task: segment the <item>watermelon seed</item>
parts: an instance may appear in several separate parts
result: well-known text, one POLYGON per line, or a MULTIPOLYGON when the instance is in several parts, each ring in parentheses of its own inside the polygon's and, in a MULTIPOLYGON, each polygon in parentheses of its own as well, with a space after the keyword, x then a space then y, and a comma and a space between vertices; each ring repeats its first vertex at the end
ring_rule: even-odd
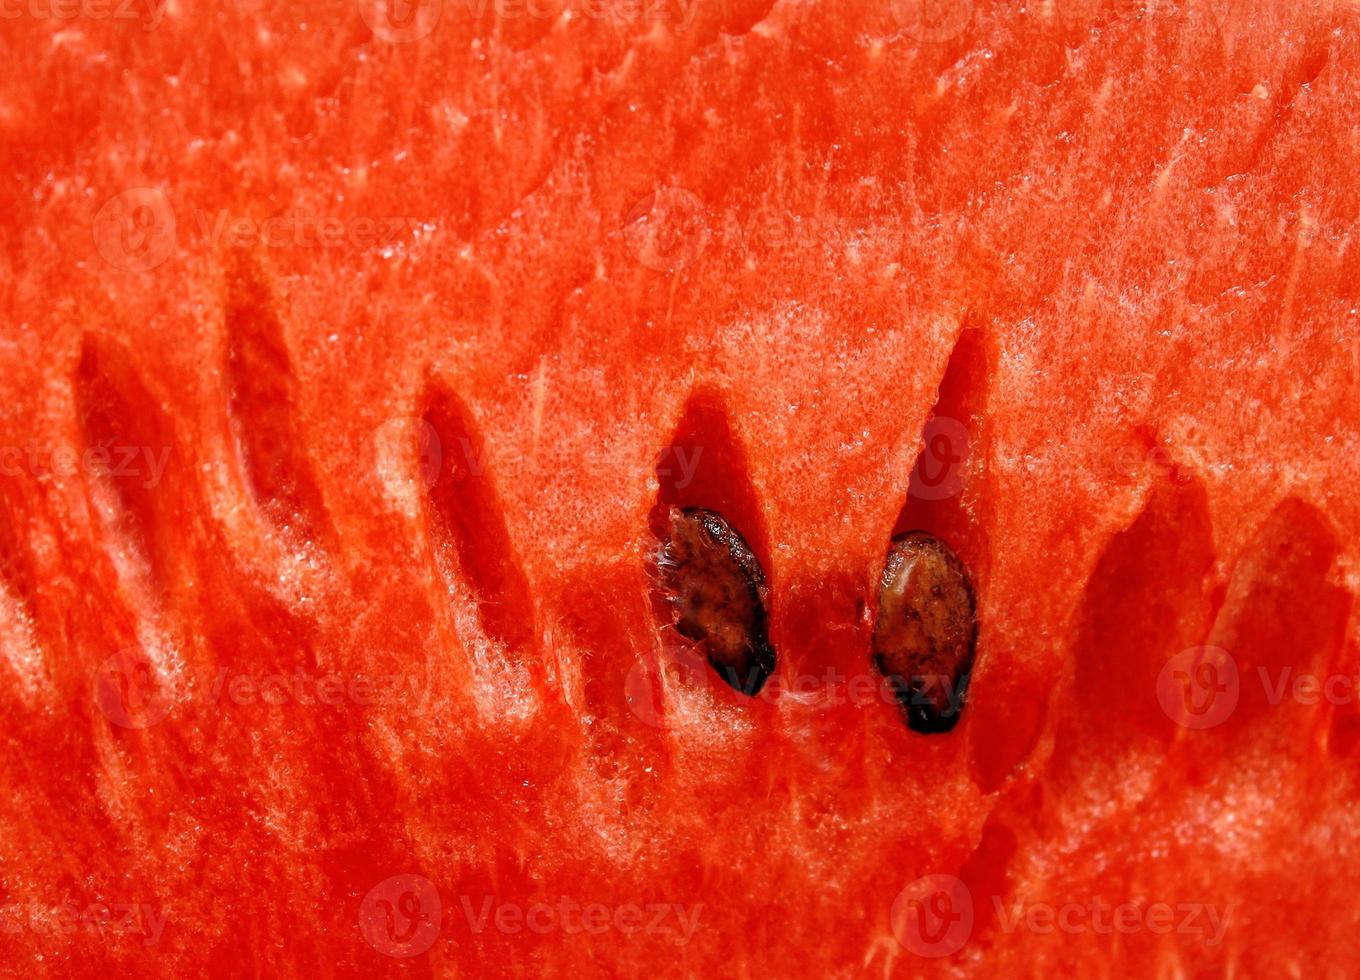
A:
POLYGON ((891 684, 910 729, 925 734, 952 730, 964 705, 976 644, 975 596, 966 568, 943 540, 919 529, 897 536, 892 541, 879 584, 877 617, 874 625, 872 646, 874 663, 891 684))
POLYGON ((669 529, 655 560, 666 602, 671 607, 677 631, 699 645, 718 674, 734 689, 751 697, 758 693, 775 668, 775 655, 769 641, 766 603, 768 590, 760 563, 743 537, 719 514, 706 508, 669 508, 669 529))

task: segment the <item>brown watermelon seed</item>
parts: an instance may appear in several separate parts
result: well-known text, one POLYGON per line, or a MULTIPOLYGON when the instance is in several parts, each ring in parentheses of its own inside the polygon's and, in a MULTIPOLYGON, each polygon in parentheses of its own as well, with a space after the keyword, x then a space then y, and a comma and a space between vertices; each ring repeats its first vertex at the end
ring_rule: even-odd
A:
POLYGON ((974 592, 966 569, 946 543, 930 534, 920 530, 903 533, 892 540, 879 585, 877 614, 873 634, 873 656, 876 666, 888 678, 911 730, 923 733, 947 732, 955 726, 965 703, 967 687, 974 660, 977 632, 974 592))
POLYGON ((744 538, 717 512, 702 508, 670 508, 669 531, 659 550, 656 563, 666 601, 671 606, 677 632, 699 645, 718 674, 734 689, 751 697, 758 693, 775 668, 775 655, 769 641, 766 605, 768 591, 761 565, 744 538))

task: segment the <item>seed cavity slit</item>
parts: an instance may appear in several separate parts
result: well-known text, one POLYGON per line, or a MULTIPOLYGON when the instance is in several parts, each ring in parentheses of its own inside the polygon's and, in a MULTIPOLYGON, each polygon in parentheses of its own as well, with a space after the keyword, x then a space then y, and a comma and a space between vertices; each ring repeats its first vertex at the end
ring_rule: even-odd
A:
POLYGON ((939 386, 937 400, 921 434, 920 449, 909 478, 908 494, 894 527, 894 537, 921 528, 950 541, 976 572, 987 557, 982 528, 964 502, 976 493, 985 461, 984 440, 986 434, 984 410, 989 374, 986 335, 982 329, 965 326, 955 344, 939 386))
POLYGON ((285 536, 312 542, 324 535, 328 526, 323 500, 297 423, 298 384, 272 298, 256 273, 244 260, 237 260, 226 302, 228 415, 243 474, 260 510, 285 536))
POLYGON ((1091 759, 1114 760, 1140 745, 1169 742, 1176 727, 1156 699, 1160 674, 1169 659, 1200 640, 1206 630, 1212 599, 1205 585, 1210 581, 1215 558, 1207 493, 1200 480, 1158 481, 1140 514, 1107 542, 1084 589, 1076 623, 1071 687, 1066 696, 1055 699, 1060 711, 1051 766, 1059 782, 1091 771, 1091 759))
POLYGON ((985 428, 984 409, 989 377, 987 338, 983 329, 966 324, 959 334, 939 386, 937 400, 921 434, 921 447, 909 477, 908 494, 896 522, 877 591, 872 648, 873 662, 892 684, 909 729, 922 733, 944 733, 956 726, 966 701, 976 651, 977 629, 974 579, 987 563, 986 535, 974 504, 981 490, 985 428))
POLYGON ((513 653, 530 645, 534 636, 534 609, 527 580, 516 556, 506 527, 501 499, 486 466, 485 445, 461 399, 440 385, 430 391, 423 420, 428 427, 422 437, 426 444, 412 448, 422 455, 429 484, 428 498, 432 517, 431 529, 438 562, 448 580, 467 587, 476 603, 482 627, 489 636, 513 653))
POLYGON ((1268 678, 1270 683, 1240 683, 1240 698, 1223 727, 1238 729, 1274 709, 1270 689, 1284 678, 1324 674, 1335 668, 1344 643, 1353 600, 1352 592, 1332 580, 1332 567, 1342 552, 1342 544, 1328 517, 1312 504, 1297 497, 1287 497, 1273 509, 1233 568, 1223 603, 1208 642, 1232 655, 1240 678, 1268 678))
POLYGON ((656 462, 658 493, 649 524, 658 546, 653 556, 654 611, 659 622, 672 627, 701 650, 720 677, 735 690, 751 696, 759 692, 776 667, 776 657, 769 633, 768 551, 763 519, 750 481, 745 454, 731 431, 724 402, 718 392, 702 388, 690 396, 669 445, 659 453, 656 462))
POLYGON ((166 513, 168 496, 164 484, 172 477, 175 465, 171 422, 135 373, 129 353, 114 343, 86 337, 75 376, 75 397, 85 457, 87 487, 92 511, 106 539, 105 549, 122 577, 150 588, 154 579, 158 593, 166 581, 175 519, 166 513))

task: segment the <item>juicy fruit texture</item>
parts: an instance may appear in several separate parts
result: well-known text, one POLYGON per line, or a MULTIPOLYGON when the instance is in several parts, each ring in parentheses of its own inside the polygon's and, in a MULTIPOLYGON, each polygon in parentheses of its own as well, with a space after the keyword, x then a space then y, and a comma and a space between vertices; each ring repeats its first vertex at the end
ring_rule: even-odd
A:
POLYGON ((665 603, 673 607, 674 626, 681 635, 699 644, 720 676, 736 690, 749 695, 757 694, 775 668, 776 656, 769 643, 766 608, 767 591, 761 566, 742 537, 717 513, 699 508, 671 508, 667 516, 669 529, 656 562, 665 603))
POLYGON ((1355 675, 1360 247, 1360 27, 1354 5, 1309 3, 974 2, 925 18, 914 5, 715 0, 542 16, 447 2, 395 23, 379 4, 257 3, 165 7, 155 24, 92 16, 6 18, 0 124, 10 151, 0 192, 0 575, 0 789, 0 960, 47 975, 262 973, 553 975, 588 967, 628 975, 1346 975, 1357 971, 1357 733, 1355 697, 1311 697, 1295 681, 1355 675), (777 669, 757 698, 669 665, 645 567, 656 506, 710 507, 738 528, 766 574, 777 669), (917 528, 948 542, 973 577, 980 629, 967 710, 947 735, 912 733, 890 699, 862 697, 884 541, 917 528))
POLYGON ((910 532, 893 540, 880 581, 873 637, 873 653, 876 665, 892 681, 910 728, 922 732, 947 731, 955 727, 964 704, 976 647, 975 597, 965 569, 945 543, 925 532, 910 532))

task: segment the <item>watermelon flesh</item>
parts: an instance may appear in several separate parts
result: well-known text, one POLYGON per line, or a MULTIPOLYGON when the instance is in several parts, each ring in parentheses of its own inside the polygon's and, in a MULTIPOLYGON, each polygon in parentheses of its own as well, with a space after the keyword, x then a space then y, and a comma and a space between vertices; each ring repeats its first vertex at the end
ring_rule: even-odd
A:
POLYGON ((127 16, 31 14, 5 22, 3 261, 0 703, 6 747, 0 769, 0 963, 36 975, 537 975, 573 971, 691 975, 1349 974, 1356 969, 1356 541, 1360 503, 1356 12, 1346 5, 1104 2, 804 5, 718 0, 636 6, 445 4, 402 20, 375 6, 265 2, 127 16), (951 733, 923 737, 866 684, 874 586, 892 535, 913 528, 945 538, 972 574, 981 631, 967 709, 951 733), (756 699, 731 691, 668 629, 655 608, 653 513, 670 505, 713 507, 743 533, 768 578, 776 676, 756 699))

